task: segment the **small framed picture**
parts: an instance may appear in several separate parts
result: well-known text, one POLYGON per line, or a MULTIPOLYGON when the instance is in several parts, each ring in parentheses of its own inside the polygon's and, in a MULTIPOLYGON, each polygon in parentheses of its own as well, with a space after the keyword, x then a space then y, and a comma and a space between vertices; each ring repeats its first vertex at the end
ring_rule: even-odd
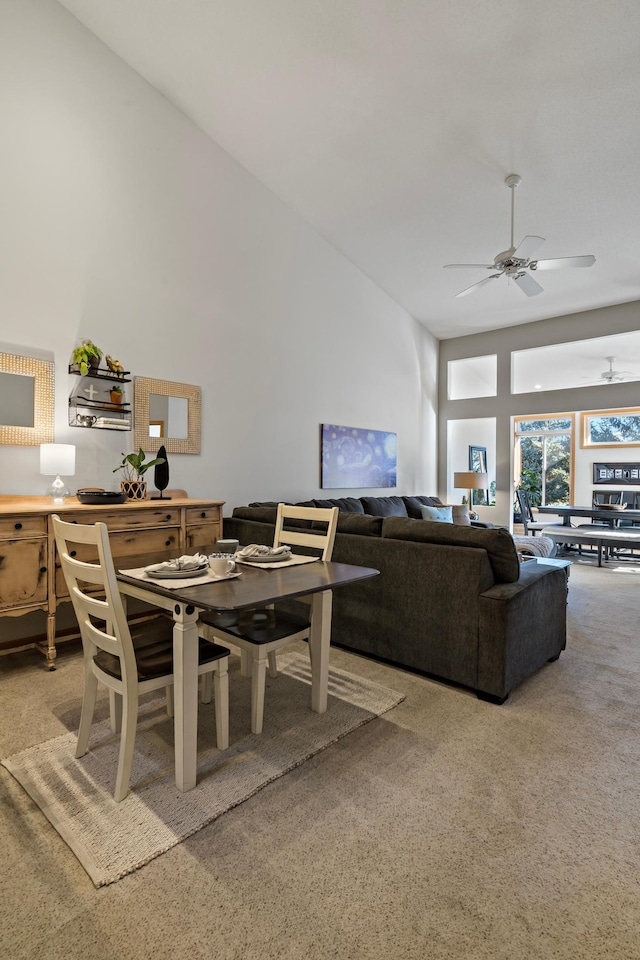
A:
MULTIPOLYGON (((469 470, 474 472, 487 473, 487 452, 485 447, 469 445, 469 470)), ((478 489, 472 491, 472 505, 489 505, 489 490, 478 489)))

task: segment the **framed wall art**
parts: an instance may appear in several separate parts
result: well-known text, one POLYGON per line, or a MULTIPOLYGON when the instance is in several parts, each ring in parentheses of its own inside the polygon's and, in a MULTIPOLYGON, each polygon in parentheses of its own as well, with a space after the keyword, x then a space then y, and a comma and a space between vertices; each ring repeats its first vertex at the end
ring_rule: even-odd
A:
POLYGON ((640 485, 640 462, 626 463, 619 462, 617 463, 593 463, 593 484, 622 485, 640 485))
POLYGON ((329 424, 321 424, 321 488, 326 489, 349 488, 391 488, 396 486, 397 478, 397 434, 388 432, 329 424))

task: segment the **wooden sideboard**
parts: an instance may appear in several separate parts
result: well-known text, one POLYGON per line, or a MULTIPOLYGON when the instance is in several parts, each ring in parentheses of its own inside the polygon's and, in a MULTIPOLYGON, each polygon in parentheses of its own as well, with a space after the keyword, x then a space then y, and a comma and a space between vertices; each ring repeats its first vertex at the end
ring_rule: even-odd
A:
MULTIPOLYGON (((174 498, 163 502, 158 500, 130 501, 114 505, 82 505, 73 497, 58 505, 48 497, 28 497, 0 495, 0 617, 20 616, 35 610, 44 610, 47 614, 47 643, 33 641, 35 645, 46 657, 48 669, 55 669, 56 647, 56 609, 60 603, 69 600, 68 590, 56 555, 51 516, 56 513, 68 522, 93 523, 100 521, 107 524, 116 568, 140 566, 195 552, 210 552, 222 534, 222 508, 224 501, 187 498, 174 498)), ((0 651, 26 646, 29 640, 4 644, 0 638, 0 651)))

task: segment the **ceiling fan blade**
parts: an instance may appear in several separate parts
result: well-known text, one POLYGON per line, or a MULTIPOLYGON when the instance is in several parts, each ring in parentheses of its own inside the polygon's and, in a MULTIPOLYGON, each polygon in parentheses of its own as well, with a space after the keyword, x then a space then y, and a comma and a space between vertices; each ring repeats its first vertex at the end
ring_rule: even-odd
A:
POLYGON ((559 269, 567 267, 591 267, 595 262, 595 257, 591 255, 584 256, 560 258, 533 261, 529 264, 529 268, 533 270, 540 270, 559 269))
POLYGON ((525 236, 512 255, 514 259, 529 260, 534 252, 538 249, 541 244, 544 243, 544 238, 536 236, 525 236))
POLYGON ((490 282, 492 280, 500 277, 503 274, 499 273, 498 274, 494 274, 479 281, 455 295, 456 297, 460 297, 465 296, 471 293, 490 282))
POLYGON ((542 287, 530 274, 522 272, 512 278, 514 281, 527 296, 533 297, 544 291, 542 287))
POLYGON ((448 264, 444 265, 444 268, 462 268, 467 269, 467 268, 490 269, 495 269, 495 264, 456 264, 448 264))

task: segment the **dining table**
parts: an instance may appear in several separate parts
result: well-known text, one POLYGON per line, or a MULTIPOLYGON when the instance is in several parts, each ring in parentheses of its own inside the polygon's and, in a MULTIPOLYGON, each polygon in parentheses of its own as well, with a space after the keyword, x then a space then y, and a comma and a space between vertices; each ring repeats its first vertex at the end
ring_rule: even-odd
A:
POLYGON ((590 507, 567 505, 546 505, 535 508, 539 514, 551 514, 562 517, 564 526, 572 526, 571 517, 585 517, 607 523, 612 528, 618 526, 621 519, 640 524, 640 510, 627 509, 621 510, 598 507, 590 507))
POLYGON ((183 792, 193 789, 196 784, 197 751, 199 615, 204 611, 226 612, 265 606, 278 602, 309 596, 310 602, 311 709, 319 714, 327 711, 332 602, 332 590, 377 576, 380 570, 331 561, 314 560, 308 563, 277 567, 237 565, 240 576, 173 588, 171 581, 157 582, 119 570, 117 576, 120 593, 137 599, 171 612, 173 617, 175 778, 177 788, 183 792))

